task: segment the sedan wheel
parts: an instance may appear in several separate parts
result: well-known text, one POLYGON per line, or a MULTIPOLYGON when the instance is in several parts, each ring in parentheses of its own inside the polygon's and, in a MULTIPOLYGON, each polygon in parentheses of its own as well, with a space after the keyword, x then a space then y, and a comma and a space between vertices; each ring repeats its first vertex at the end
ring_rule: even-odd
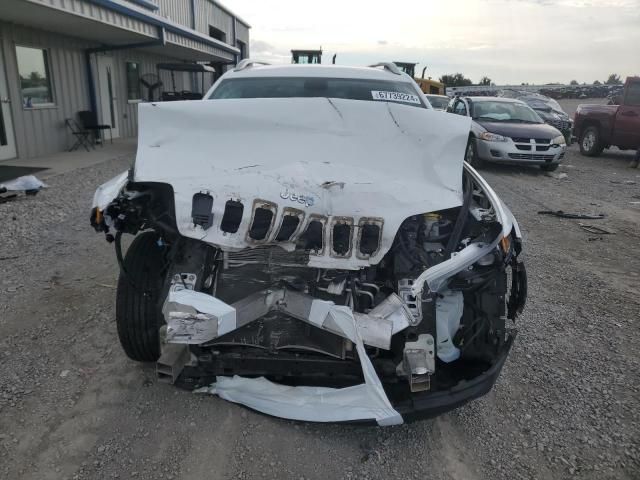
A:
POLYGON ((467 163, 472 164, 474 159, 474 151, 473 146, 471 141, 469 141, 469 142, 466 149, 465 160, 467 163))
POLYGON ((475 144, 475 140, 473 138, 469 138, 465 153, 465 161, 470 165, 477 169, 484 167, 484 162, 478 157, 475 144))

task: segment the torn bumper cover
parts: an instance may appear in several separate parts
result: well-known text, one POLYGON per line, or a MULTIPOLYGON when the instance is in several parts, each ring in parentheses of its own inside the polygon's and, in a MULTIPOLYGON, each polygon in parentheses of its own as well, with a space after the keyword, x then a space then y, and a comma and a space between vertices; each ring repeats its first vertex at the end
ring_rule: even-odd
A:
POLYGON ((203 344, 267 314, 270 310, 279 310, 291 316, 349 340, 356 346, 365 383, 341 389, 322 387, 293 387, 276 384, 264 378, 219 377, 214 385, 203 390, 230 401, 243 404, 260 412, 289 419, 325 422, 375 419, 380 426, 402 424, 402 418, 392 407, 365 349, 364 344, 389 349, 392 334, 408 326, 411 316, 394 293, 368 314, 355 313, 349 308, 286 289, 268 290, 254 294, 232 306, 208 295, 182 288, 176 284, 170 292, 163 310, 167 323, 166 342, 203 344))

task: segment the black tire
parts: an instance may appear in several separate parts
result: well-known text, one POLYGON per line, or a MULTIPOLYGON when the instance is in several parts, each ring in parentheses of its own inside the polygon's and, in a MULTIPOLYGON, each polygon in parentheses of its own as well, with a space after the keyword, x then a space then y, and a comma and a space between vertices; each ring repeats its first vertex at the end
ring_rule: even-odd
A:
POLYGON ((474 138, 470 136, 465 151, 465 161, 473 167, 477 169, 481 169, 485 166, 485 162, 478 156, 474 138))
POLYGON ((599 128, 595 126, 589 126, 582 131, 579 141, 579 146, 581 154, 588 156, 597 156, 601 154, 604 148, 601 142, 599 128))
POLYGON ((163 322, 161 307, 158 302, 163 283, 162 271, 164 260, 163 249, 157 245, 158 237, 155 232, 144 232, 136 237, 130 245, 123 262, 125 273, 121 271, 118 281, 116 303, 116 317, 117 329, 120 342, 127 356, 133 360, 143 362, 149 362, 156 361, 160 355, 160 348, 159 329, 163 322))
POLYGON ((558 169, 559 165, 559 163, 554 163, 556 164, 548 164, 540 165, 540 169, 544 171, 554 171, 558 169))

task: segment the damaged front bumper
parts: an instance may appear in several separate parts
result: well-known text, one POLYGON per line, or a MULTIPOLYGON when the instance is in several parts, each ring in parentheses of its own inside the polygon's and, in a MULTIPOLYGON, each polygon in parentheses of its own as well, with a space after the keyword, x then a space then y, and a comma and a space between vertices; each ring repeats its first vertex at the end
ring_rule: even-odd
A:
POLYGON ((419 393, 398 402, 393 402, 394 409, 401 415, 405 422, 435 417, 460 407, 471 401, 481 397, 488 393, 496 382, 503 368, 516 336, 514 331, 501 348, 499 355, 488 369, 474 378, 462 381, 449 389, 443 391, 419 393))
POLYGON ((441 231, 431 237, 454 236, 456 213, 412 215, 406 227, 401 226, 393 247, 378 265, 358 270, 313 268, 297 259, 296 252, 275 252, 268 246, 233 252, 180 235, 164 218, 146 206, 161 204, 145 184, 123 192, 112 204, 108 198, 128 184, 126 174, 116 178, 96 194, 92 223, 109 236, 109 228, 116 229, 116 251, 122 266, 118 235, 149 229, 159 232, 157 244, 165 248, 163 289, 157 300, 163 316, 160 325, 161 355, 157 363, 159 379, 213 394, 264 413, 290 419, 320 422, 376 421, 380 425, 395 425, 407 420, 438 415, 487 393, 495 383, 513 343, 515 332, 505 328, 505 318, 513 319, 522 311, 526 298, 526 273, 518 255, 521 250, 521 234, 514 217, 476 170, 465 164, 465 175, 471 186, 467 189, 475 204, 461 216, 468 225, 449 256, 434 241, 416 240, 415 232, 422 228, 427 235, 426 222, 436 222, 441 231), (234 268, 256 284, 260 281, 242 269, 257 262, 272 279, 263 288, 246 290, 238 286, 234 295, 219 294, 217 280, 233 276, 234 268), (413 242, 410 259, 441 258, 426 269, 402 264, 409 241, 413 242), (507 272, 511 268, 511 286, 507 288, 507 272))

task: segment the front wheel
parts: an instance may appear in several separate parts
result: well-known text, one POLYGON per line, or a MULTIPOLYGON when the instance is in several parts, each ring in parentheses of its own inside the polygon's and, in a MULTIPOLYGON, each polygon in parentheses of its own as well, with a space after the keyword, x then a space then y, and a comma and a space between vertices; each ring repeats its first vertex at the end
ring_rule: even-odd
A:
POLYGON ((160 346, 159 329, 163 322, 161 308, 158 301, 163 283, 163 275, 164 255, 163 248, 158 245, 158 235, 154 232, 144 232, 137 236, 130 245, 123 262, 124 271, 121 271, 118 282, 116 300, 116 321, 119 340, 127 356, 133 360, 144 362, 156 361, 160 355, 160 346))
POLYGON ((474 138, 470 137, 465 151, 465 161, 474 168, 479 169, 483 167, 485 163, 478 157, 477 150, 474 138))
POLYGON ((598 127, 593 126, 589 126, 583 131, 581 136, 579 145, 581 153, 586 156, 596 156, 603 152, 604 146, 601 145, 600 134, 598 127))

